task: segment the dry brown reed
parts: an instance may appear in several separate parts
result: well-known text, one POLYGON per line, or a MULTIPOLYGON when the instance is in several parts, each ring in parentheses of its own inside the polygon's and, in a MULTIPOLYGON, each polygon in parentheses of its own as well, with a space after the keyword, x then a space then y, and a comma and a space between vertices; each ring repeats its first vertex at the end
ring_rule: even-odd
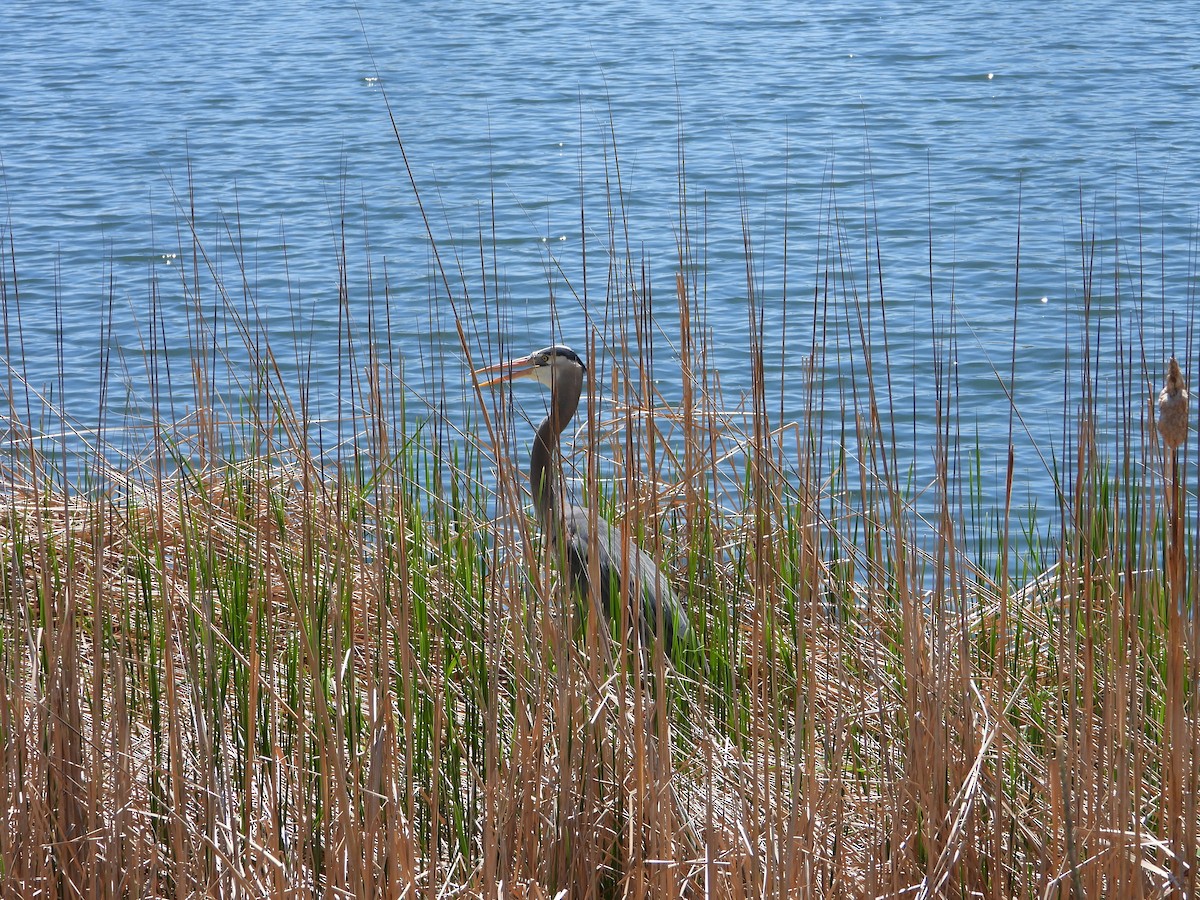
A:
MULTIPOLYGON (((1055 465, 1059 534, 1018 576, 1005 514, 1001 571, 972 558, 956 385, 938 341, 932 541, 896 453, 887 361, 880 264, 869 252, 859 276, 836 239, 825 245, 800 376, 786 388, 802 416, 786 421, 776 412, 761 298, 748 274, 747 391, 731 397, 715 364, 699 257, 683 214, 673 304, 655 305, 651 280, 612 231, 604 296, 586 304, 586 348, 593 375, 579 441, 594 452, 567 454, 579 494, 653 552, 689 604, 702 649, 679 668, 615 644, 603 618, 565 592, 525 509, 525 432, 512 430, 508 398, 475 396, 478 441, 445 439, 460 424, 430 414, 420 428, 400 408, 387 354, 387 312, 368 297, 369 324, 356 323, 343 282, 345 354, 359 363, 347 392, 350 440, 325 457, 313 450, 305 391, 294 395, 265 335, 228 303, 259 376, 262 415, 223 423, 205 371, 211 333, 199 318, 189 339, 201 412, 181 430, 159 422, 144 464, 125 470, 90 455, 87 492, 59 473, 19 414, 20 378, 9 380, 10 435, 0 511, 4 567, 0 623, 0 890, 5 897, 311 896, 398 897, 1182 897, 1196 894, 1200 647, 1195 615, 1194 495, 1184 484, 1185 464, 1157 481, 1150 380, 1129 363, 1114 373, 1118 408, 1103 407, 1086 342, 1062 405, 1066 449, 1055 465), (668 329, 683 391, 667 400, 655 379, 668 329), (1129 425, 1115 451, 1097 436, 1110 416, 1129 425)), ((507 350, 471 328, 499 306, 457 318, 464 360, 425 372, 426 395, 507 350)))

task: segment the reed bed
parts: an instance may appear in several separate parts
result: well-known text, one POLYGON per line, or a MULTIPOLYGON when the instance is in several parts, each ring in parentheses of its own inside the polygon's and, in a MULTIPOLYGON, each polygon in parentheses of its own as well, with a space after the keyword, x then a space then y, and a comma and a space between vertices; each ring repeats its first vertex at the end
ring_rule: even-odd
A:
MULTIPOLYGON (((153 280, 145 325, 147 418, 138 441, 117 421, 88 432, 22 380, 17 261, 4 265, 7 422, 0 527, 4 569, 0 605, 0 882, 4 896, 702 897, 1183 897, 1197 894, 1200 642, 1196 626, 1195 471, 1186 440, 1162 441, 1153 404, 1166 378, 1144 334, 1117 353, 1115 371, 1097 366, 1098 320, 1086 315, 1069 343, 1049 523, 1013 535, 1009 508, 989 509, 964 421, 949 340, 931 335, 934 482, 918 493, 897 450, 879 250, 851 260, 832 204, 811 301, 802 377, 783 387, 766 374, 771 343, 751 241, 747 239, 747 392, 728 393, 717 371, 693 211, 682 201, 675 297, 654 297, 645 263, 628 250, 614 178, 603 296, 580 298, 591 379, 567 465, 576 490, 654 554, 689 605, 700 648, 679 665, 617 642, 601 615, 565 590, 527 511, 525 399, 475 389, 469 371, 509 352, 487 330, 503 320, 495 267, 473 282, 462 259, 436 257, 430 308, 443 311, 459 336, 452 353, 402 361, 390 341, 392 301, 375 274, 359 285, 339 266, 337 396, 320 410, 297 347, 278 346, 242 276, 222 274, 193 224, 183 229, 177 282, 153 280), (187 314, 181 353, 164 324, 172 297, 187 314), (654 371, 679 365, 682 394, 662 397, 654 371), (445 413, 454 383, 468 384, 464 415, 445 413), (804 414, 786 421, 776 411, 781 389, 804 414)), ((1086 253, 1080 269, 1085 302, 1104 274, 1086 253)), ((1003 495, 1022 491, 1021 472, 1009 463, 1003 495)), ((99 391, 116 378, 102 355, 99 391)))

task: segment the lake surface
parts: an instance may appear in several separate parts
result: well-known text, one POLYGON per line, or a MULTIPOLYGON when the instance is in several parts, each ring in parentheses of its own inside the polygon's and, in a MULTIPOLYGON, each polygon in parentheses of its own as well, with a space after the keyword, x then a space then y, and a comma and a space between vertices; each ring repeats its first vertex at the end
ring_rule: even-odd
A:
MULTIPOLYGON (((619 173, 631 255, 647 262, 656 315, 673 333, 682 136, 693 241, 701 249, 708 322, 727 395, 748 387, 746 240, 753 246, 753 287, 767 325, 769 396, 783 395, 783 418, 798 416, 797 374, 814 345, 813 293, 827 271, 850 276, 865 299, 876 238, 881 252, 893 386, 910 456, 926 465, 934 343, 956 361, 963 427, 991 467, 1007 448, 1010 409, 995 370, 1007 376, 1017 310, 1015 394, 1030 433, 1018 436, 1018 502, 1049 502, 1049 481, 1033 448, 1062 440, 1063 367, 1083 297, 1079 220, 1097 235, 1093 308, 1140 331, 1150 381, 1158 382, 1169 353, 1192 360, 1196 221, 1200 200, 1200 11, 1195 3, 881 3, 602 3, 577 5, 419 2, 344 2, 164 4, 105 0, 67 4, 7 0, 0 7, 0 202, 9 324, 20 318, 22 344, 8 361, 85 429, 96 421, 102 348, 112 350, 109 428, 149 416, 145 349, 156 340, 187 347, 188 309, 221 305, 212 288, 190 295, 176 272, 194 273, 189 218, 232 297, 265 321, 274 345, 300 348, 282 363, 312 380, 317 398, 335 389, 339 370, 339 250, 344 226, 349 313, 364 321, 369 303, 386 295, 392 349, 418 393, 460 417, 475 401, 455 383, 462 361, 453 319, 382 97, 385 89, 463 317, 519 350, 550 343, 548 308, 554 295, 564 342, 586 346, 581 247, 587 246, 589 312, 596 317, 606 291, 606 178, 619 173), (442 353, 447 366, 422 369, 419 356, 442 353), (152 298, 160 334, 148 328, 152 298), (588 217, 580 230, 581 183, 588 217)), ((667 342, 653 369, 666 398, 677 395, 679 374, 667 342)), ((189 390, 179 390, 177 413, 187 412, 189 390)))

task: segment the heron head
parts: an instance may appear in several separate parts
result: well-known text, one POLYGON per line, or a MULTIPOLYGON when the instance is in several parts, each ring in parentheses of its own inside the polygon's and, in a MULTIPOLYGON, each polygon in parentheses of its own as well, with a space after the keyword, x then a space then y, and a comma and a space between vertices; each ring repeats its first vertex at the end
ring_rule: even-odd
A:
POLYGON ((475 370, 475 376, 494 376, 480 382, 480 388, 521 379, 532 379, 545 386, 553 388, 556 382, 569 375, 580 382, 587 371, 585 363, 572 349, 562 345, 552 345, 524 356, 475 370))

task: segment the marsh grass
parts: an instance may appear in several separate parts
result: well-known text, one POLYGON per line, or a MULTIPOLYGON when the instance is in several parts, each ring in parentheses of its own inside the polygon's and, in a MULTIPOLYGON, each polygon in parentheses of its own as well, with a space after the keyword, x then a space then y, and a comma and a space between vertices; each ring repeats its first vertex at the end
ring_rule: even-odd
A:
POLYGON ((610 148, 603 272, 604 292, 573 291, 587 323, 588 403, 566 457, 572 487, 655 555, 689 604, 701 649, 679 667, 613 640, 622 630, 566 594, 527 511, 525 397, 469 391, 465 418, 445 411, 472 369, 509 352, 486 329, 505 318, 495 247, 480 235, 476 273, 465 256, 438 256, 430 309, 451 310, 459 352, 403 361, 390 341, 399 313, 366 244, 366 284, 352 283, 340 240, 337 394, 321 398, 310 347, 281 345, 258 313, 235 222, 227 226, 235 276, 225 274, 186 216, 177 283, 152 277, 143 337, 149 421, 113 422, 104 412, 113 361, 101 354, 99 430, 87 431, 24 381, 17 265, 10 242, 3 280, 8 410, 0 533, 4 563, 0 634, 0 881, 5 896, 742 896, 915 897, 1194 896, 1200 768, 1194 471, 1187 445, 1169 455, 1158 441, 1151 404, 1163 380, 1147 334, 1121 331, 1112 371, 1097 365, 1101 323, 1087 311, 1102 275, 1081 233, 1084 316, 1065 344, 1061 442, 1045 455, 1055 488, 1048 516, 1011 526, 1010 497, 1023 486, 1009 458, 1002 510, 988 504, 978 441, 967 434, 951 338, 932 330, 934 483, 920 492, 898 450, 879 247, 853 254, 831 197, 810 304, 794 303, 810 319, 800 379, 774 384, 765 360, 782 346, 765 325, 763 285, 747 223, 747 390, 729 394, 715 365, 716 326, 708 320, 704 255, 681 161, 676 295, 654 298, 648 264, 630 251, 617 156, 610 148), (682 393, 664 398, 654 372, 679 365, 682 393), (168 296, 188 311, 182 339, 165 326, 168 296), (783 391, 800 417, 781 417, 783 391))

